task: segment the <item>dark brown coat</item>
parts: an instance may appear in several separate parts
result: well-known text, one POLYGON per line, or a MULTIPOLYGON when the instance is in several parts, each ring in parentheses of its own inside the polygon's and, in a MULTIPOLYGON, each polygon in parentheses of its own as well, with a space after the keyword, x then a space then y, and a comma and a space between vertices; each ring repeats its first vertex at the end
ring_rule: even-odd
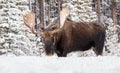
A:
MULTIPOLYGON (((88 50, 92 47, 94 47, 94 49, 93 49, 97 56, 98 55, 102 55, 103 48, 105 39, 105 31, 104 27, 101 26, 96 23, 78 23, 67 20, 66 20, 64 25, 60 30, 53 34, 52 34, 48 32, 48 34, 53 35, 54 35, 55 38, 56 36, 56 41, 54 46, 51 47, 50 44, 51 46, 53 42, 52 41, 51 45, 49 41, 49 47, 48 46, 45 42, 45 45, 47 47, 49 48, 44 48, 46 49, 44 50, 52 50, 52 54, 54 52, 60 57, 66 56, 69 52, 80 51, 84 51, 88 50)), ((51 39, 53 38, 48 38, 51 39)))

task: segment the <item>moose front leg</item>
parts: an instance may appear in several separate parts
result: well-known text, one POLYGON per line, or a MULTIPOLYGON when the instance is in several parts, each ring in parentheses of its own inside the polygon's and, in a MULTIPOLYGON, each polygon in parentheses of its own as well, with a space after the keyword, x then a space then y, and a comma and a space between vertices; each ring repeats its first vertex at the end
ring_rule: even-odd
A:
POLYGON ((67 56, 67 52, 65 51, 61 51, 57 50, 56 53, 58 57, 66 57, 67 56))
POLYGON ((62 55, 62 57, 66 57, 67 56, 67 52, 65 50, 62 55))

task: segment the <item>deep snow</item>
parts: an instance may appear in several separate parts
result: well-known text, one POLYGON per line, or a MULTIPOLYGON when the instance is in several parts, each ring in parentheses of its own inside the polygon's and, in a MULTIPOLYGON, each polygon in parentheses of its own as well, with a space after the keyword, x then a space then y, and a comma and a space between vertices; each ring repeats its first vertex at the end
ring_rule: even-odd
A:
POLYGON ((108 56, 100 57, 102 56, 96 57, 68 57, 64 58, 52 57, 43 57, 27 56, 15 57, 11 56, 7 57, 3 56, 0 56, 0 73, 120 73, 120 58, 115 56, 108 56))

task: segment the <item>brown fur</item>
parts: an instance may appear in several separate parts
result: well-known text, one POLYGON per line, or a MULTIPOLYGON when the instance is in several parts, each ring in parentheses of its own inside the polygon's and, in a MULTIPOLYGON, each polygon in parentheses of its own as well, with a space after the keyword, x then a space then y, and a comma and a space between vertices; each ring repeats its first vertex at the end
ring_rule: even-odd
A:
POLYGON ((105 36, 105 31, 104 27, 101 26, 96 23, 80 23, 74 22, 67 20, 66 19, 64 26, 61 28, 60 29, 58 32, 53 33, 52 30, 44 31, 42 35, 44 44, 45 44, 45 50, 47 55, 53 54, 55 52, 59 57, 63 57, 63 56, 65 57, 69 52, 80 51, 85 51, 91 48, 92 47, 94 47, 94 49, 93 49, 97 56, 98 55, 102 55, 103 48, 104 44, 105 36), (55 44, 53 46, 53 44, 55 40, 55 44))

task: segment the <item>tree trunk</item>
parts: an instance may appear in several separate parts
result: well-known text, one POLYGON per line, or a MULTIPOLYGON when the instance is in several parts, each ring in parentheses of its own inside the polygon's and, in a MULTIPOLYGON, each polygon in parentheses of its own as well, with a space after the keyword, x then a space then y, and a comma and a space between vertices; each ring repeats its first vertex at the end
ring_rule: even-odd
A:
POLYGON ((100 9, 101 5, 100 4, 100 0, 97 0, 97 5, 98 17, 98 23, 101 23, 101 16, 100 18, 101 14, 100 9))
MULTIPOLYGON (((37 23, 37 9, 36 8, 37 4, 37 0, 34 0, 34 9, 33 10, 36 15, 35 20, 35 28, 37 32, 39 28, 38 27, 39 25, 37 23)), ((37 36, 37 35, 36 34, 36 36, 37 36)))
POLYGON ((60 8, 61 4, 61 0, 58 0, 58 13, 59 23, 60 25, 60 16, 61 6, 60 8))
POLYGON ((51 17, 50 13, 51 15, 50 9, 51 11, 51 4, 49 0, 48 4, 49 2, 48 11, 48 24, 50 24, 50 15, 51 17))
MULTIPOLYGON (((112 17, 114 25, 118 25, 117 24, 117 18, 116 15, 117 17, 116 12, 116 4, 114 0, 112 0, 112 17)), ((118 31, 118 30, 116 26, 115 26, 115 31, 117 35, 118 31)))
POLYGON ((32 10, 31 0, 29 0, 29 9, 32 10))
POLYGON ((112 15, 113 23, 116 24, 117 24, 116 11, 116 4, 114 0, 112 0, 112 15))
POLYGON ((38 0, 40 13, 40 18, 39 16, 40 22, 40 26, 41 26, 45 27, 44 22, 44 0, 38 0))

